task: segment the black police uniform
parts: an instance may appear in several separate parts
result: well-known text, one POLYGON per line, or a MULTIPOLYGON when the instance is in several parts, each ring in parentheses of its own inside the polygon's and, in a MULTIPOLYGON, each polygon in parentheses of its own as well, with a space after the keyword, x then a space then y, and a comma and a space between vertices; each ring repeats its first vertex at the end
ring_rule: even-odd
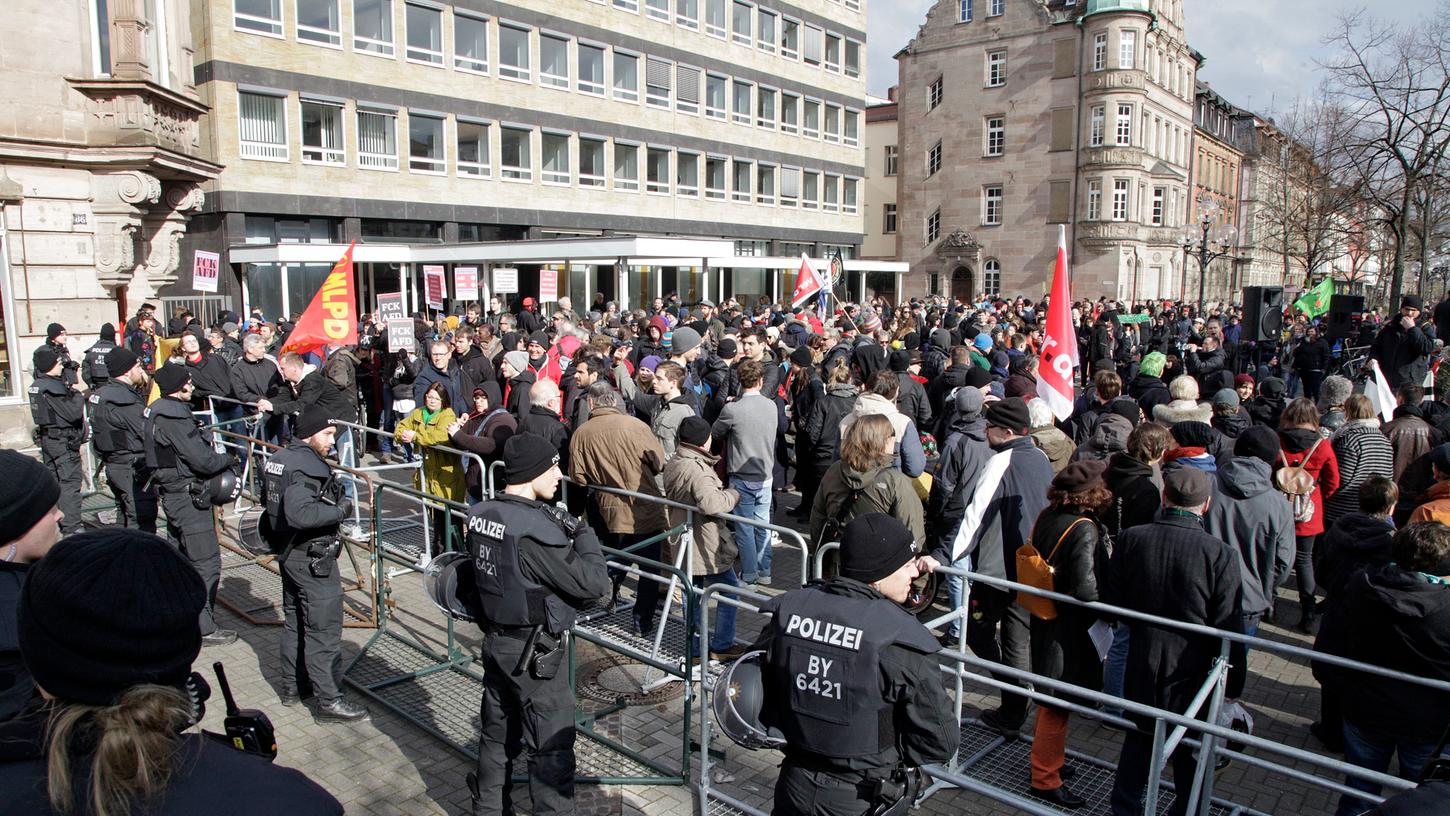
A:
POLYGON ((765 699, 761 721, 780 730, 786 739, 785 758, 776 784, 774 814, 789 816, 861 816, 876 805, 900 799, 900 787, 890 780, 897 766, 915 767, 948 759, 958 746, 959 725, 934 654, 941 647, 930 632, 899 606, 865 583, 838 576, 826 585, 816 584, 778 596, 761 607, 773 616, 757 645, 768 650, 763 675, 765 699))
POLYGON ((330 465, 302 440, 294 438, 288 446, 274 454, 265 467, 266 508, 261 531, 282 565, 285 626, 280 650, 284 693, 307 697, 310 689, 324 706, 342 699, 341 634, 343 619, 342 589, 336 561, 341 549, 337 528, 348 512, 340 483, 333 479, 330 465))
POLYGON ((110 374, 105 362, 105 355, 117 347, 115 343, 103 337, 84 352, 80 374, 90 388, 95 389, 104 384, 110 382, 110 374))
POLYGON ((208 499, 199 493, 202 482, 234 466, 233 457, 215 452, 203 438, 188 403, 167 395, 145 408, 144 445, 146 466, 153 471, 153 482, 160 494, 160 502, 167 516, 169 534, 181 551, 195 566, 207 587, 207 603, 200 613, 200 630, 205 637, 217 630, 213 612, 220 576, 220 553, 212 507, 208 499))
POLYGON ((63 344, 51 343, 47 341, 46 345, 56 353, 62 366, 62 372, 61 377, 67 385, 74 386, 80 382, 79 370, 81 365, 74 361, 67 346, 63 344))
POLYGON ((132 388, 120 382, 107 380, 95 389, 88 398, 91 411, 91 440, 93 448, 104 463, 107 480, 117 501, 120 525, 152 533, 156 532, 158 508, 156 495, 150 484, 151 473, 146 466, 143 443, 145 406, 139 394, 132 388))
POLYGON ((32 415, 36 428, 36 438, 41 449, 43 462, 61 486, 59 507, 63 515, 61 530, 67 535, 81 528, 81 503, 82 469, 79 452, 85 437, 85 401, 83 395, 71 387, 63 373, 59 376, 37 373, 28 391, 32 415))
POLYGON ((581 521, 544 502, 502 494, 497 499, 475 505, 469 511, 467 539, 477 581, 486 634, 483 659, 485 689, 481 707, 482 727, 473 807, 474 816, 514 813, 511 795, 513 762, 521 744, 527 751, 533 814, 573 813, 575 696, 563 663, 567 633, 574 622, 577 609, 609 592, 610 584, 597 534, 581 521))

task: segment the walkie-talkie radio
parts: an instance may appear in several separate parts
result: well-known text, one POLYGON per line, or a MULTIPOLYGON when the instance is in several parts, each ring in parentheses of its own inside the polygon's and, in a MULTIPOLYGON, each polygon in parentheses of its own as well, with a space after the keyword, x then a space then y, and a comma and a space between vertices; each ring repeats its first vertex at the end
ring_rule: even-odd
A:
POLYGON ((277 747, 273 725, 265 713, 257 709, 238 709, 221 662, 214 662, 213 667, 226 703, 226 716, 224 721, 225 739, 236 749, 273 760, 277 757, 277 747))

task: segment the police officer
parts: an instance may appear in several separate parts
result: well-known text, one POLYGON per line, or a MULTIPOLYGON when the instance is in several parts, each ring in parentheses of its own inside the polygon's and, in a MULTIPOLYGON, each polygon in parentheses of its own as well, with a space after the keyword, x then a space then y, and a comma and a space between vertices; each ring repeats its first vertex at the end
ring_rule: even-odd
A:
POLYGON ((48 348, 56 353, 63 366, 63 378, 69 386, 80 387, 79 364, 72 359, 67 344, 68 335, 66 330, 60 323, 51 323, 47 325, 46 340, 42 347, 48 348))
POLYGON ((41 449, 43 462, 61 485, 60 507, 63 515, 62 534, 68 535, 81 529, 81 511, 80 502, 82 467, 79 451, 85 438, 85 398, 65 379, 66 371, 64 364, 52 345, 47 343, 36 349, 33 356, 33 382, 28 391, 36 438, 41 449))
POLYGON ((260 532, 277 555, 282 569, 285 624, 280 649, 283 676, 281 699, 284 706, 296 706, 302 698, 315 695, 319 703, 317 720, 351 722, 368 718, 367 708, 343 699, 340 668, 343 615, 342 590, 336 562, 340 553, 339 524, 351 514, 351 507, 324 456, 335 441, 335 429, 326 410, 310 405, 298 417, 290 444, 273 455, 265 467, 266 508, 260 532))
POLYGON ((123 347, 112 347, 105 356, 106 379, 87 398, 91 408, 91 440, 93 448, 104 463, 107 480, 117 501, 120 525, 155 533, 158 509, 156 495, 150 483, 152 473, 146 468, 143 442, 145 405, 140 394, 149 388, 149 380, 135 353, 123 347))
POLYGON ((117 347, 115 326, 109 322, 101 326, 97 342, 84 352, 81 376, 85 383, 92 389, 98 388, 111 378, 105 360, 106 355, 113 349, 117 347))
POLYGON ((610 583, 598 538, 589 525, 546 502, 554 497, 562 477, 556 448, 541 436, 523 433, 511 437, 504 446, 506 488, 493 500, 474 505, 469 511, 467 541, 473 563, 486 635, 483 647, 484 687, 477 775, 468 775, 475 816, 512 813, 512 766, 520 738, 528 754, 529 785, 534 815, 573 813, 574 777, 575 699, 566 668, 561 667, 567 650, 565 639, 579 608, 609 592, 610 583))
POLYGON ((217 628, 214 616, 215 600, 220 578, 220 552, 212 507, 204 493, 206 480, 234 467, 234 456, 216 453, 203 437, 190 409, 190 401, 194 392, 190 371, 183 365, 169 363, 156 370, 155 381, 161 397, 145 409, 143 439, 146 467, 151 470, 168 522, 168 532, 181 551, 197 569, 207 588, 207 601, 200 614, 200 628, 204 645, 224 645, 236 641, 236 631, 217 628))
POLYGON ((940 648, 932 634, 901 607, 919 573, 911 532, 892 516, 873 512, 854 519, 843 529, 839 574, 826 584, 812 584, 776 597, 761 607, 772 616, 756 646, 768 651, 762 672, 765 698, 760 721, 784 734, 787 745, 775 790, 775 816, 858 816, 868 813, 905 811, 909 769, 948 759, 958 746, 959 724, 934 653, 940 648))

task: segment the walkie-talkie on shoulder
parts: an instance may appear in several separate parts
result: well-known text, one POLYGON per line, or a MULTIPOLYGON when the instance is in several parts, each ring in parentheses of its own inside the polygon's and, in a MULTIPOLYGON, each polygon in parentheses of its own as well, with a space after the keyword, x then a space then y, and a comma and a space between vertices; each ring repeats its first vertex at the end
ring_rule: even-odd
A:
POLYGON ((265 713, 257 709, 239 709, 233 696, 221 662, 214 662, 213 667, 226 704, 226 716, 224 722, 226 739, 237 749, 273 760, 277 757, 277 747, 273 725, 265 713))

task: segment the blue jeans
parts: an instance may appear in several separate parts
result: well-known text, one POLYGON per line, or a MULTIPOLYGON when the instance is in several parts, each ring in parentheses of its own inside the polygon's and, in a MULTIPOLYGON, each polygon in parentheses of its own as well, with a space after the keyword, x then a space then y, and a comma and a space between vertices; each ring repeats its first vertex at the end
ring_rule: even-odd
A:
MULTIPOLYGON (((734 532, 741 559, 744 583, 752 583, 758 579, 769 579, 771 572, 771 558, 770 531, 762 527, 746 525, 736 523, 734 532)), ((729 485, 740 493, 740 498, 734 512, 739 516, 768 524, 770 520, 772 493, 772 480, 750 481, 732 475, 729 485)))
POLYGON ((414 458, 414 451, 412 445, 396 441, 392 435, 397 423, 402 417, 395 412, 390 399, 383 408, 379 428, 387 434, 380 436, 380 451, 386 455, 391 455, 395 444, 403 454, 406 461, 411 462, 414 458))
MULTIPOLYGON (((954 611, 960 609, 965 602, 964 593, 964 579, 957 575, 946 575, 945 579, 949 598, 949 608, 954 611)), ((963 622, 961 618, 954 618, 949 625, 949 636, 957 641, 961 639, 961 626, 963 622)), ((972 569, 972 564, 970 556, 965 556, 957 561, 950 564, 951 567, 968 571, 972 569)))
MULTIPOLYGON (((729 604, 722 603, 717 605, 712 621, 715 626, 709 641, 709 650, 714 651, 725 651, 735 645, 737 608, 729 604)), ((733 568, 721 573, 694 577, 693 581, 695 586, 702 589, 713 584, 723 584, 731 586, 739 586, 740 582, 733 568)), ((698 632, 702 619, 702 604, 696 603, 694 610, 694 622, 698 632)), ((698 638, 691 641, 689 652, 694 655, 698 648, 698 638)))
MULTIPOLYGON (((339 464, 345 467, 356 467, 356 447, 354 434, 352 428, 338 427, 336 433, 334 447, 339 464)), ((342 485, 344 495, 350 500, 355 500, 356 490, 352 478, 349 474, 338 478, 342 485)))
MULTIPOLYGON (((1126 622, 1119 622, 1114 629, 1113 638, 1104 666, 1103 693, 1119 698, 1124 698, 1126 666, 1130 644, 1131 629, 1126 622)), ((1108 713, 1121 715, 1122 711, 1119 709, 1108 713)))
MULTIPOLYGON (((1343 724, 1345 762, 1370 770, 1386 773, 1392 755, 1398 754, 1399 774, 1401 778, 1415 782, 1420 780, 1424 767, 1437 745, 1436 740, 1420 741, 1398 737, 1357 725, 1346 719, 1343 724)), ((1347 795, 1342 795, 1335 816, 1355 816, 1374 808, 1373 802, 1347 795)), ((1380 785, 1354 777, 1346 777, 1345 786, 1376 795, 1382 791, 1380 785)))

